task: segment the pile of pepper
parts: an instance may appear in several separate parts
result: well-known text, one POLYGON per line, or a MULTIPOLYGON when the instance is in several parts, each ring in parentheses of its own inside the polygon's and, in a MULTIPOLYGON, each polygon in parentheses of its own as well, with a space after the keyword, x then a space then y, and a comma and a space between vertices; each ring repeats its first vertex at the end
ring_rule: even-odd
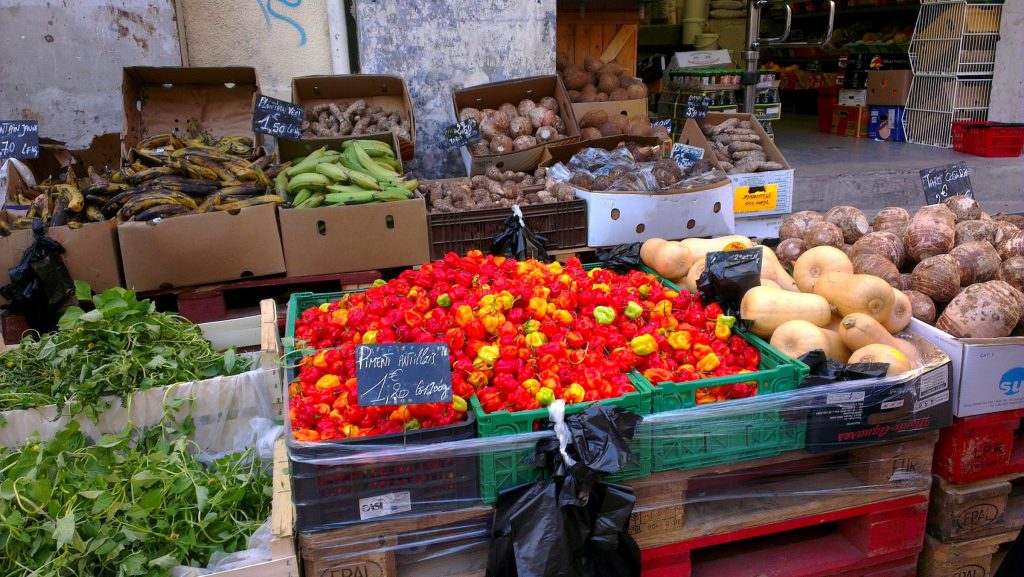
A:
MULTIPOLYGON (((585 270, 576 258, 565 264, 508 260, 474 251, 461 258, 454 253, 367 290, 303 312, 295 327, 296 342, 319 351, 301 360, 298 376, 290 385, 290 419, 296 440, 311 441, 364 437, 463 422, 469 398, 475 394, 485 412, 535 410, 563 398, 568 404, 618 397, 635 390, 627 375, 636 369, 653 383, 686 381, 756 371, 761 358, 757 350, 732 332, 733 318, 725 316, 717 303, 705 306, 693 294, 668 290, 652 275, 636 270, 624 275, 605 269, 585 270), (359 343, 442 342, 449 344, 454 398, 451 403, 368 408, 357 405, 355 350, 359 343)), ((698 404, 755 395, 756 382, 698 390, 698 404)))

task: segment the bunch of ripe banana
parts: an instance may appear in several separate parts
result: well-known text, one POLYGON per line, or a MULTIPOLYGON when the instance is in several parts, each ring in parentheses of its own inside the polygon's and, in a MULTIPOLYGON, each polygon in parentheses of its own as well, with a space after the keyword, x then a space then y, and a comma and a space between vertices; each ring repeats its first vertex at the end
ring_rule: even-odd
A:
POLYGON ((70 168, 60 179, 48 179, 30 188, 18 187, 7 201, 9 207, 20 206, 28 208, 25 214, 8 222, 0 219, 0 236, 8 236, 12 229, 29 229, 37 218, 46 226, 66 226, 79 229, 84 223, 101 221, 106 219, 101 210, 102 203, 98 204, 89 200, 85 191, 94 191, 108 186, 107 181, 90 166, 86 178, 79 179, 70 168))
POLYGON ((340 152, 321 148, 304 157, 293 160, 290 168, 277 174, 275 184, 277 194, 284 197, 292 208, 315 208, 321 206, 336 206, 405 200, 413 198, 417 180, 406 180, 401 173, 401 167, 391 146, 384 142, 369 140, 349 140, 344 142, 340 152))

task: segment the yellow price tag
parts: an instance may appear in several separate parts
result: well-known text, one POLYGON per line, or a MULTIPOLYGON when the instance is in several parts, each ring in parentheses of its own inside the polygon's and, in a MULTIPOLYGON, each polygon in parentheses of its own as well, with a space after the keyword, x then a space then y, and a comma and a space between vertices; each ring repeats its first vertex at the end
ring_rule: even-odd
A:
POLYGON ((735 192, 734 213, 744 213, 776 210, 778 203, 778 184, 767 184, 763 186, 744 186, 735 188, 735 192))

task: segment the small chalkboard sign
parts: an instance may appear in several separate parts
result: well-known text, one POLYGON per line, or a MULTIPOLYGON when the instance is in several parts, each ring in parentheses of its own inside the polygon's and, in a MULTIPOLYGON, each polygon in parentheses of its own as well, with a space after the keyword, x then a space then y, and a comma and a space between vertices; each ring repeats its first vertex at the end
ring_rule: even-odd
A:
POLYGON ((953 196, 966 196, 974 198, 970 177, 971 170, 964 161, 943 166, 921 170, 920 174, 927 204, 931 205, 940 203, 953 196))
POLYGON ((404 343, 398 344, 361 345, 356 348, 356 373, 359 406, 402 405, 448 402, 453 398, 448 345, 441 343, 404 343))
POLYGON ((445 146, 448 148, 458 148, 466 145, 480 138, 478 122, 473 118, 468 118, 453 125, 449 126, 443 130, 443 135, 445 139, 445 146))
POLYGON ((673 121, 670 117, 665 119, 660 119, 655 121, 651 123, 652 128, 654 127, 661 126, 665 127, 670 134, 672 131, 673 125, 673 121))
POLYGON ((671 153, 671 158, 675 160, 679 166, 685 169, 691 167, 703 158, 705 152, 703 148, 679 143, 673 143, 671 153))
POLYGON ((39 155, 38 121, 32 120, 0 120, 0 159, 36 159, 39 155))
POLYGON ((257 95, 253 112, 253 130, 279 138, 294 141, 301 141, 302 127, 305 117, 304 107, 263 95, 257 95))
POLYGON ((690 95, 687 99, 687 106, 684 114, 684 118, 703 119, 707 117, 709 107, 713 101, 709 96, 690 95))

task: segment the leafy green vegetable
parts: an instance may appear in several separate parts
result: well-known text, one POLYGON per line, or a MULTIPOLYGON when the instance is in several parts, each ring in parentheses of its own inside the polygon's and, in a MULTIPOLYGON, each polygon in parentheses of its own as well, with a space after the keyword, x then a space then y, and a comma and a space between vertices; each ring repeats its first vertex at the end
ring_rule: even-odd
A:
POLYGON ((272 492, 269 469, 248 451, 222 458, 207 466, 196 456, 199 448, 185 438, 193 427, 188 419, 179 428, 166 422, 145 432, 129 428, 118 434, 106 435, 91 445, 74 421, 49 443, 33 439, 20 449, 0 449, 0 575, 43 577, 120 577, 131 576, 164 577, 175 565, 206 566, 215 551, 233 552, 245 548, 250 535, 269 517, 272 492))
POLYGON ((0 354, 0 411, 29 408, 55 404, 73 414, 83 412, 94 419, 107 405, 102 397, 118 396, 125 400, 135 391, 221 375, 236 374, 250 369, 250 362, 231 350, 222 355, 216 352, 204 337, 200 328, 177 314, 156 312, 154 302, 137 299, 134 291, 115 287, 93 297, 88 284, 76 282, 76 293, 81 301, 91 301, 95 308, 87 312, 78 307, 70 307, 60 320, 57 332, 23 340, 19 347, 0 354))

